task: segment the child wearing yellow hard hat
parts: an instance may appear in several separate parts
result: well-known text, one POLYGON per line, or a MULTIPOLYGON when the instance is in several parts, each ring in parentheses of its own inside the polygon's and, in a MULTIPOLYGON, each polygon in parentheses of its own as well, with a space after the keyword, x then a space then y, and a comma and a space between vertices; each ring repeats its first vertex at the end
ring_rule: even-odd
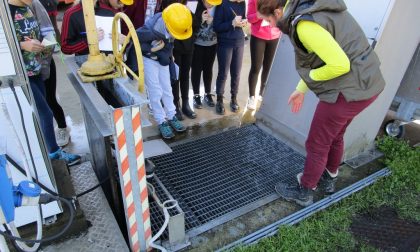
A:
POLYGON ((155 120, 158 124, 159 129, 163 138, 168 139, 174 137, 174 132, 182 132, 186 129, 176 117, 175 107, 173 102, 173 98, 169 65, 173 65, 173 45, 174 39, 183 40, 190 38, 192 35, 192 16, 190 11, 185 5, 178 3, 170 4, 162 13, 157 13, 146 22, 145 25, 137 30, 138 35, 143 55, 145 82, 152 111, 155 120))

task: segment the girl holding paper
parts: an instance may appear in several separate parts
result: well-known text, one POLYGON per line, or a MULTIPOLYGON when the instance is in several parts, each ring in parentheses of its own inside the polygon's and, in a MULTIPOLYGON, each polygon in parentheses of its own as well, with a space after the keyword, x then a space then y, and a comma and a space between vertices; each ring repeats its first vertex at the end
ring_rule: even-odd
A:
POLYGON ((249 97, 247 105, 248 110, 256 110, 257 101, 261 99, 263 94, 268 75, 274 56, 281 33, 277 27, 271 25, 266 21, 257 15, 257 0, 249 0, 247 16, 248 22, 251 23, 251 38, 250 42, 251 62, 251 67, 248 78, 249 88, 249 97), (261 68, 262 66, 261 83, 258 97, 256 95, 256 87, 261 68))
POLYGON ((37 109, 40 126, 50 159, 61 160, 65 161, 70 166, 80 162, 81 157, 78 155, 67 153, 58 146, 54 133, 53 114, 46 100, 46 89, 45 84, 42 78, 42 61, 44 56, 45 46, 41 44, 42 37, 39 23, 29 7, 32 3, 32 0, 9 0, 9 7, 15 30, 17 40, 20 46, 27 76, 29 81, 29 85, 33 95, 33 101, 37 109))
MULTIPOLYGON (((62 26, 61 43, 61 49, 64 54, 74 54, 77 56, 87 55, 89 53, 83 12, 82 3, 80 3, 67 10, 64 14, 62 26)), ((133 3, 133 0, 101 0, 96 2, 94 11, 96 16, 113 17, 125 5, 129 5, 133 3)), ((97 32, 98 36, 98 42, 105 38, 103 37, 110 35, 104 33, 103 29, 100 28, 100 24, 96 24, 98 28, 97 32)), ((121 36, 120 41, 124 41, 123 35, 121 36)))

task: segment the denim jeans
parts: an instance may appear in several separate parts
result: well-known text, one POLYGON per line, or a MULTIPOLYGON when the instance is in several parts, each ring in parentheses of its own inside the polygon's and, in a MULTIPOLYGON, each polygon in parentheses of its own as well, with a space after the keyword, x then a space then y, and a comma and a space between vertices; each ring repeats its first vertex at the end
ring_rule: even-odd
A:
POLYGON ((46 93, 45 84, 42 80, 40 76, 30 76, 29 79, 30 85, 34 98, 36 107, 38 112, 38 116, 40 121, 41 130, 43 134, 47 147, 48 152, 52 153, 56 152, 59 148, 57 144, 54 131, 53 118, 53 114, 46 100, 46 93))

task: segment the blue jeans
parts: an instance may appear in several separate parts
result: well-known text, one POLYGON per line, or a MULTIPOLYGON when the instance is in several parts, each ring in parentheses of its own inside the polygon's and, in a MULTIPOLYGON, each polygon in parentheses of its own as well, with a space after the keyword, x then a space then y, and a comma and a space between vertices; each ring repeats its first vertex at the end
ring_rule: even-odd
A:
POLYGON ((40 122, 41 130, 44 136, 47 147, 48 152, 52 153, 56 152, 59 148, 57 144, 54 131, 53 118, 53 114, 46 100, 45 84, 42 80, 40 76, 30 76, 29 79, 30 85, 34 98, 40 122))
POLYGON ((219 96, 223 95, 225 90, 225 84, 227 79, 227 75, 230 68, 231 82, 231 96, 237 96, 240 79, 240 76, 242 65, 244 46, 234 47, 227 47, 220 44, 217 49, 217 54, 219 70, 218 75, 216 81, 216 94, 219 96))

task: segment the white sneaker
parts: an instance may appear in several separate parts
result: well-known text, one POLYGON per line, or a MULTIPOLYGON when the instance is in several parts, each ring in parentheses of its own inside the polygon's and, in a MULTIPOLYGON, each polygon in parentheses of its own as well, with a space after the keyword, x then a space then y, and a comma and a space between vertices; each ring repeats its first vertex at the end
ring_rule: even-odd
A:
POLYGON ((58 129, 56 133, 56 137, 57 145, 61 147, 62 147, 68 144, 70 139, 70 136, 66 128, 58 128, 58 129))
POLYGON ((257 105, 255 99, 255 98, 256 97, 253 96, 249 97, 247 105, 247 108, 250 110, 255 110, 257 105))
POLYGON ((258 97, 258 101, 261 102, 263 101, 263 98, 260 94, 258 97))

